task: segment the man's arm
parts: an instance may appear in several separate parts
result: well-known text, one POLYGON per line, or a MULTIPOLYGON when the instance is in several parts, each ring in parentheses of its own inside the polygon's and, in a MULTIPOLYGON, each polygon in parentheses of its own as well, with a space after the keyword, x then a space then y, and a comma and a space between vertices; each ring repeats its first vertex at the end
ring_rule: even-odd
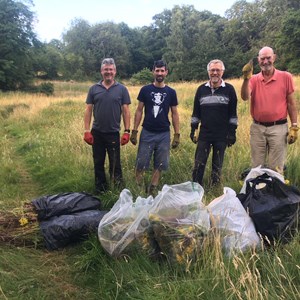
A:
POLYGON ((125 130, 128 129, 126 130, 130 129, 130 112, 129 105, 127 104, 123 104, 122 107, 122 112, 124 127, 125 130))
POLYGON ((174 133, 177 134, 179 134, 179 115, 178 111, 177 106, 171 106, 172 120, 172 124, 174 129, 174 133))
POLYGON ((292 93, 287 96, 287 104, 288 112, 290 119, 292 127, 294 125, 292 124, 297 124, 297 110, 295 98, 294 93, 292 93))
POLYGON ((87 104, 86 107, 84 115, 84 127, 85 131, 90 131, 90 126, 92 117, 93 105, 91 104, 87 104))
POLYGON ((241 98, 245 101, 249 100, 250 96, 250 90, 249 83, 249 79, 244 79, 242 84, 241 91, 241 98))
POLYGON ((140 124, 143 114, 144 103, 140 101, 139 102, 139 103, 135 113, 134 120, 134 125, 133 129, 136 130, 137 130, 140 124))

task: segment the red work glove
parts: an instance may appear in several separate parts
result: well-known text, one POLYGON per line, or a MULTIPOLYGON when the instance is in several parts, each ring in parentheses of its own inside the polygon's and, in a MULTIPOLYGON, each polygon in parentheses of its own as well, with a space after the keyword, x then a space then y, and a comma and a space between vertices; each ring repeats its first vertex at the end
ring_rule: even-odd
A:
POLYGON ((121 141, 120 142, 122 146, 128 143, 130 138, 130 134, 126 132, 124 133, 123 134, 121 138, 121 141))
POLYGON ((88 131, 84 133, 84 140, 87 144, 92 145, 93 145, 94 141, 93 135, 92 135, 90 131, 88 131))

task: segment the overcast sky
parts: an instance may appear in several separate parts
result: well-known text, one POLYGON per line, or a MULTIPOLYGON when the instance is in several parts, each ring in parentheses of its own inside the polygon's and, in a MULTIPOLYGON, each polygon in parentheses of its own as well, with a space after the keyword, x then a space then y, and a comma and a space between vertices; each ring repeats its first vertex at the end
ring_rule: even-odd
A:
POLYGON ((33 0, 34 5, 31 10, 36 13, 37 21, 35 27, 35 31, 38 35, 39 39, 44 42, 48 42, 52 39, 60 39, 62 33, 70 27, 71 21, 77 18, 81 18, 87 21, 92 25, 98 23, 108 21, 112 21, 116 23, 124 22, 131 28, 136 27, 149 26, 152 21, 152 17, 166 9, 171 9, 176 5, 193 5, 199 11, 207 10, 215 14, 224 16, 225 11, 231 7, 237 0, 216 0, 212 1, 206 0, 154 0, 116 0, 112 1, 108 0, 85 0, 81 1, 71 0, 33 0))

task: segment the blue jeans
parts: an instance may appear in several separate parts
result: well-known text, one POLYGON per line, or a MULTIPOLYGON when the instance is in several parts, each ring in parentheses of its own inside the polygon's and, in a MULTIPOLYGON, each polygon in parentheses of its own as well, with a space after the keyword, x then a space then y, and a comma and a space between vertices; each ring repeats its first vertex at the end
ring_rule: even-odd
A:
POLYGON ((105 191, 107 188, 107 182, 105 172, 105 163, 106 153, 108 154, 109 162, 109 172, 111 181, 120 184, 122 181, 122 172, 120 160, 120 136, 119 132, 111 133, 102 133, 92 129, 92 134, 94 138, 94 143, 92 147, 93 151, 94 168, 95 178, 95 182, 96 190, 101 191, 105 191))
POLYGON ((212 147, 213 149, 212 165, 211 182, 212 184, 216 184, 220 182, 221 173, 225 152, 227 146, 227 142, 210 142, 199 140, 197 146, 195 156, 195 160, 193 172, 192 176, 194 182, 198 182, 201 186, 203 184, 203 180, 206 164, 212 147))
POLYGON ((170 131, 164 132, 150 132, 143 128, 140 137, 138 152, 136 162, 136 169, 140 171, 149 169, 152 156, 153 154, 153 162, 155 170, 167 170, 169 165, 170 155, 170 131))

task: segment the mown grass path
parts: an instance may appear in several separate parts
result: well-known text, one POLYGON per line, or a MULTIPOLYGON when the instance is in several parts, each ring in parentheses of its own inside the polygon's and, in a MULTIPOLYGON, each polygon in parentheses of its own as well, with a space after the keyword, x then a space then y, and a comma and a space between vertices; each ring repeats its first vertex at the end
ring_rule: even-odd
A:
MULTIPOLYGON (((18 150, 20 146, 18 137, 11 129, 12 122, 8 113, 7 115, 0 117, 0 150, 1 154, 0 161, 0 218, 3 222, 0 225, 0 299, 80 299, 84 298, 93 299, 89 290, 76 284, 76 275, 74 271, 74 259, 78 253, 76 247, 53 252, 49 252, 40 244, 36 247, 32 244, 25 243, 20 245, 22 227, 15 228, 16 239, 12 241, 8 242, 1 238, 1 232, 9 235, 12 227, 7 227, 9 222, 12 225, 11 216, 21 216, 24 204, 29 203, 42 195, 43 188, 39 183, 35 181, 30 173, 30 167, 25 160, 25 158, 18 150), (5 216, 10 216, 10 219, 5 222, 5 216), (17 241, 17 245, 13 243, 17 241)), ((17 227, 19 222, 14 222, 17 227)), ((35 224, 35 230, 39 227, 35 224)), ((24 231, 29 230, 24 227, 24 231)), ((39 236, 38 228, 37 233, 39 236)))

